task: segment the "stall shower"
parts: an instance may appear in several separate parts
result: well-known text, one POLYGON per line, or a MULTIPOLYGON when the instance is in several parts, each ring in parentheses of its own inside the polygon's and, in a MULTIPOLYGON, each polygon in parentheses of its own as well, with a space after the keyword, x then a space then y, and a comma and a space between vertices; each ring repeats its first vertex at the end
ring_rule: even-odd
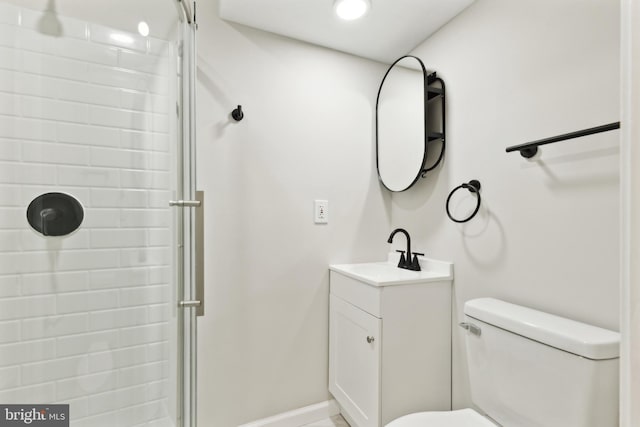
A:
MULTIPOLYGON (((194 37, 189 7, 178 0, 135 1, 59 0, 41 1, 1 0, 0 11, 0 404, 69 404, 71 426, 195 426, 193 416, 194 326, 192 309, 179 307, 178 300, 189 299, 192 286, 192 210, 168 205, 170 200, 193 199, 192 143, 192 68, 194 37), (74 228, 55 234, 29 223, 26 209, 33 201, 55 193, 76 200, 83 214, 74 228)), ((50 226, 65 212, 50 210, 41 215, 50 226)))

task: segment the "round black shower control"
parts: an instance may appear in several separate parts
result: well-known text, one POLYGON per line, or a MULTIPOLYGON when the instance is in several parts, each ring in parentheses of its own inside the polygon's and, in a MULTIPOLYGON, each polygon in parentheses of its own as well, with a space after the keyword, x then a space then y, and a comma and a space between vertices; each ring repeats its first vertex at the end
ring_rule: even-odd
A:
POLYGON ((84 217, 84 211, 82 206, 78 200, 68 194, 54 192, 43 194, 35 198, 29 205, 27 209, 27 219, 31 227, 38 232, 46 236, 62 236, 70 234, 80 226, 84 217))

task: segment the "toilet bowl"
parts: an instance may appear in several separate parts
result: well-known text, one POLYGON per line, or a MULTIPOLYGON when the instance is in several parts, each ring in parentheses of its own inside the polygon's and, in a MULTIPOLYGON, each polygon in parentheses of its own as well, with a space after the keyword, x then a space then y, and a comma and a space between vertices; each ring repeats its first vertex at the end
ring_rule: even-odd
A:
POLYGON ((448 412, 420 412, 406 415, 390 422, 386 427, 528 427, 551 426, 574 427, 615 427, 619 426, 618 413, 619 333, 491 298, 483 298, 469 301, 464 306, 465 322, 460 324, 466 331, 465 341, 472 401, 487 417, 469 408, 448 412))
POLYGON ((386 425, 386 427, 494 427, 498 426, 472 409, 462 409, 460 410, 441 412, 422 412, 410 414, 399 418, 386 425))

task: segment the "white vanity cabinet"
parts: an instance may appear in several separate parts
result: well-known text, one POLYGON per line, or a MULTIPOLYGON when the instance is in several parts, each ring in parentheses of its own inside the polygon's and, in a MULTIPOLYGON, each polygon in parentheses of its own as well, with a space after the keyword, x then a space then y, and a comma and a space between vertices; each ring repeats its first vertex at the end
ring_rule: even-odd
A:
POLYGON ((418 411, 451 410, 451 294, 452 264, 430 260, 421 260, 424 265, 422 273, 398 269, 392 262, 382 263, 330 265, 330 300, 329 389, 341 408, 341 412, 352 427, 382 427, 397 417, 418 411))

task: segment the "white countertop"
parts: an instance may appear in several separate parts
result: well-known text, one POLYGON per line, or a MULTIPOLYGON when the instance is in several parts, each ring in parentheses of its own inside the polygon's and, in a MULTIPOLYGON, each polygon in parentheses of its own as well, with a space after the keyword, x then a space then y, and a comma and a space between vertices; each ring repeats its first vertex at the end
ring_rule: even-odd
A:
POLYGON ((453 280, 453 263, 442 261, 421 257, 418 258, 423 271, 413 271, 396 267, 400 256, 396 253, 390 253, 387 261, 380 262, 349 264, 334 264, 329 266, 330 270, 369 284, 375 286, 403 285, 448 280, 453 280))

